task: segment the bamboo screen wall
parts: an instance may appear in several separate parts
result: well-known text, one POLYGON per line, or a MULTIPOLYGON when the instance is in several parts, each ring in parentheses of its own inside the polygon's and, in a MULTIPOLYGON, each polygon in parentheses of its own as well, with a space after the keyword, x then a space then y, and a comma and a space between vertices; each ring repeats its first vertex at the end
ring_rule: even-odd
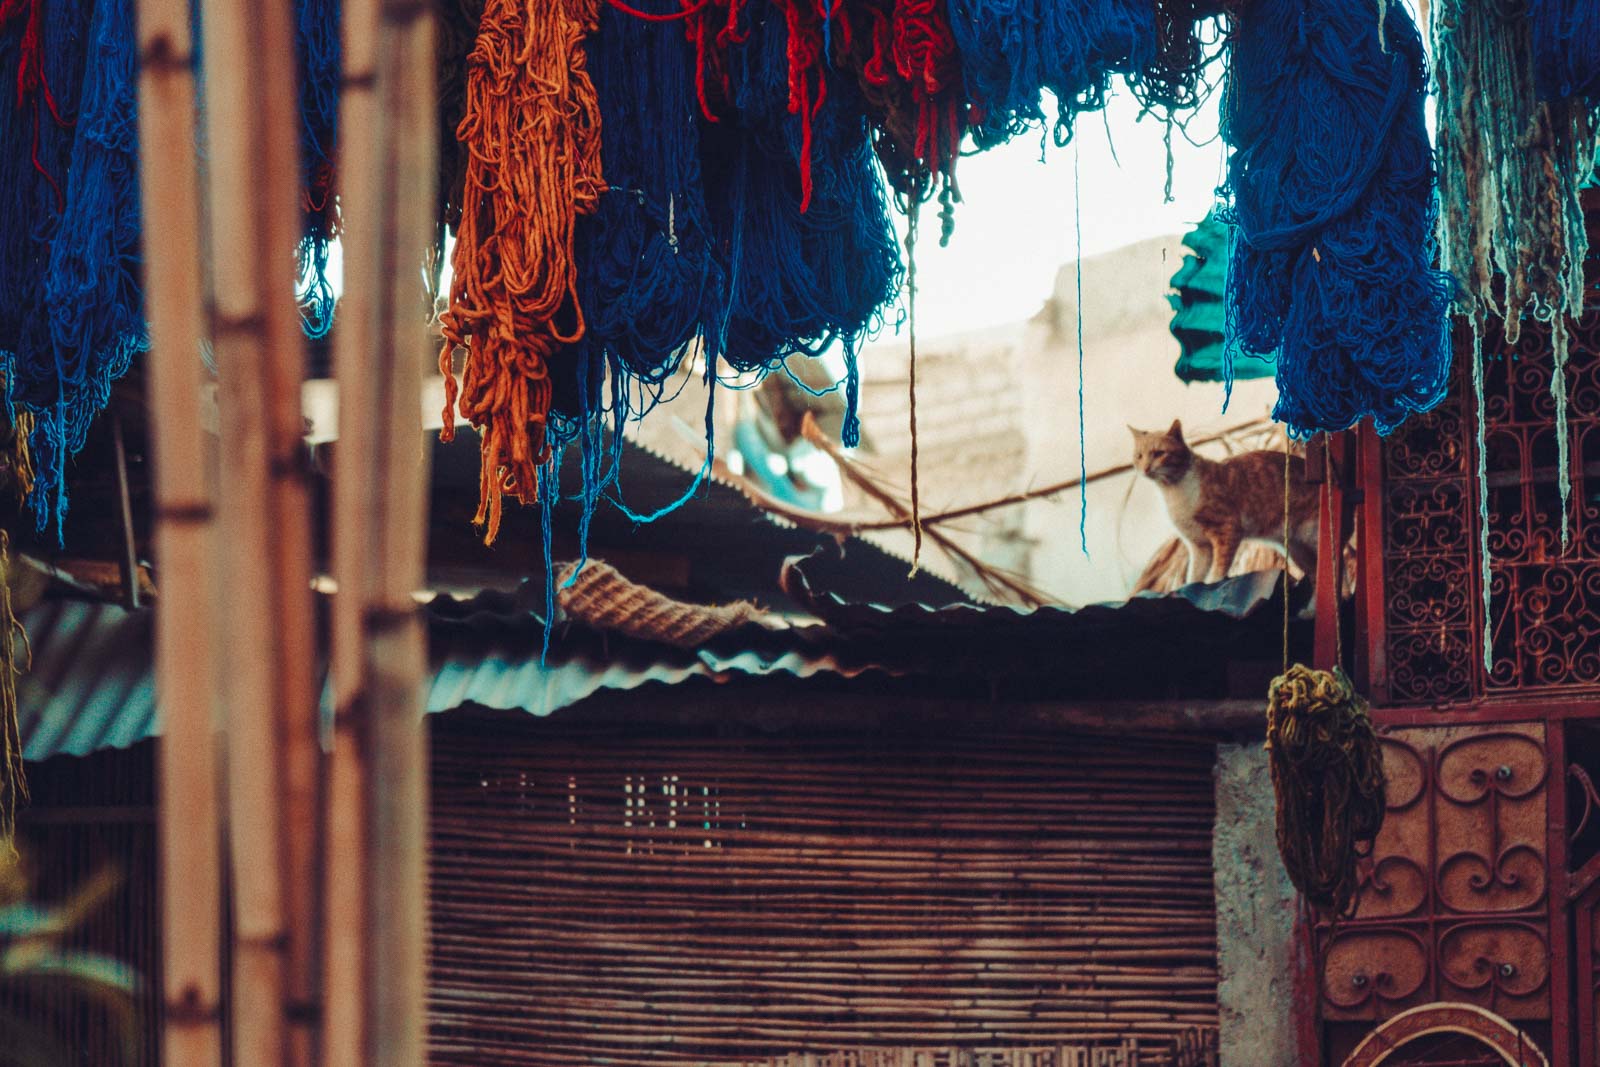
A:
POLYGON ((715 1063, 864 1048, 987 1049, 1140 1045, 1140 1063, 1173 1063, 1173 1047, 1216 1021, 1215 927, 1211 864, 1213 750, 1205 746, 1041 736, 757 736, 543 725, 489 729, 454 716, 435 728, 430 999, 432 1063, 458 1065, 715 1063))

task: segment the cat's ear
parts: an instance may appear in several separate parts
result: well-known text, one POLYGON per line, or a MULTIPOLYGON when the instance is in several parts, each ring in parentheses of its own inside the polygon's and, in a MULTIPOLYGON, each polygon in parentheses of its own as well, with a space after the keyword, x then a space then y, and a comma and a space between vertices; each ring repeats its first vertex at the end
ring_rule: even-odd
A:
POLYGON ((1130 433, 1136 440, 1143 436, 1143 431, 1140 430, 1134 427, 1130 424, 1125 424, 1130 433))
POLYGON ((1168 437, 1180 442, 1184 440, 1182 424, 1180 419, 1175 419, 1167 432, 1168 437))

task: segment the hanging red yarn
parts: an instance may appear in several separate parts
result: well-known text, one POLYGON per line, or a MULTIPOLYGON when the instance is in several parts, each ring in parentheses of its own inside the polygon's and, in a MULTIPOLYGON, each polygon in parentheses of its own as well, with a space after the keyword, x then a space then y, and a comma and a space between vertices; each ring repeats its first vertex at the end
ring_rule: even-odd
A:
POLYGON ((963 136, 971 119, 957 49, 944 0, 852 0, 841 6, 836 46, 840 62, 855 72, 875 126, 875 147, 895 190, 904 197, 926 200, 938 189, 946 207, 959 197, 954 185, 954 170, 963 136))
POLYGON ((456 135, 468 153, 461 216, 454 253, 450 306, 441 319, 445 340, 439 363, 447 386, 443 440, 452 440, 458 395, 451 359, 456 347, 467 349, 458 399, 460 413, 480 431, 480 503, 475 522, 486 526, 485 539, 491 543, 498 533, 505 493, 527 504, 538 499, 539 469, 549 457, 546 429, 552 394, 549 359, 560 348, 582 339, 586 324, 577 300, 573 239, 577 216, 593 214, 605 185, 601 173, 599 105, 588 71, 584 39, 598 27, 597 0, 558 0, 535 11, 520 0, 488 0, 469 63, 465 113, 456 135))
MULTIPOLYGON (((65 127, 73 124, 62 117, 44 72, 42 35, 40 25, 42 0, 0 0, 0 32, 19 17, 25 17, 19 50, 20 56, 17 78, 17 99, 19 108, 28 105, 35 92, 40 92, 51 116, 58 125, 65 127)), ((36 110, 33 119, 34 130, 31 161, 34 168, 53 188, 59 209, 65 203, 60 185, 39 160, 39 116, 36 110)))

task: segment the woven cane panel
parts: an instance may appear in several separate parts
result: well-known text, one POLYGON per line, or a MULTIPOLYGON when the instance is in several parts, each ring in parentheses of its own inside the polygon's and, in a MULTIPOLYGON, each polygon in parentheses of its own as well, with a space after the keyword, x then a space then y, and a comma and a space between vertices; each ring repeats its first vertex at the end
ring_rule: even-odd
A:
POLYGON ((504 734, 445 722, 435 736, 433 784, 431 1058, 435 1064, 718 1063, 850 1050, 1138 1047, 1138 1064, 1174 1064, 1197 1029, 1216 1026, 1216 952, 1210 845, 1214 809, 1210 747, 1014 736, 786 737, 591 731, 550 724, 504 734))

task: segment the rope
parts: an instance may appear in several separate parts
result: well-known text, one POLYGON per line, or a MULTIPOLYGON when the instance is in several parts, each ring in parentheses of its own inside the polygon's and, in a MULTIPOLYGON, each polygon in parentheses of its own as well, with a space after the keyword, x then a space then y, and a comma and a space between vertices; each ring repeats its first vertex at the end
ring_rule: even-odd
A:
POLYGON ((916 386, 916 265, 915 250, 921 203, 913 201, 910 206, 905 244, 908 264, 907 277, 908 311, 910 474, 911 524, 914 540, 910 577, 914 577, 918 570, 923 537, 920 503, 919 468, 919 445, 917 427, 916 386))
POLYGON ((586 69, 583 39, 597 28, 597 0, 561 0, 536 13, 514 0, 488 0, 467 73, 465 116, 456 134, 468 153, 449 305, 441 320, 445 339, 439 360, 446 387, 443 440, 453 440, 456 410, 480 433, 480 501, 475 520, 491 544, 500 530, 504 494, 529 504, 539 497, 539 469, 551 456, 545 434, 552 394, 550 358, 559 347, 580 341, 585 331, 572 252, 577 217, 594 213, 604 186, 600 171, 600 119, 595 91, 586 69), (456 347, 467 349, 461 381, 457 386, 452 357, 456 347))
POLYGON ((1284 864, 1293 884, 1310 903, 1340 919, 1352 914, 1359 887, 1357 860, 1368 854, 1385 815, 1385 786, 1381 751, 1366 702, 1357 695, 1341 667, 1322 672, 1295 663, 1270 684, 1267 720, 1267 746, 1277 806, 1277 841, 1284 864))
POLYGON ((0 528, 0 840, 15 860, 14 836, 16 816, 19 804, 28 802, 28 793, 20 732, 19 706, 16 688, 16 677, 19 671, 17 640, 21 635, 26 653, 26 635, 14 612, 11 588, 11 566, 9 534, 0 528))
POLYGON ((1223 136, 1234 149, 1228 163, 1229 221, 1238 226, 1227 286, 1226 374, 1230 379, 1234 352, 1276 356, 1279 399, 1273 415, 1297 438, 1342 430, 1369 414, 1381 434, 1394 429, 1412 412, 1431 408, 1446 394, 1450 357, 1446 312, 1453 286, 1448 275, 1433 269, 1433 157, 1423 117, 1427 82, 1420 36, 1402 4, 1387 5, 1383 43, 1374 31, 1372 8, 1358 0, 1255 0, 1237 17, 1223 118, 1223 136))
POLYGON ((1489 522, 1489 499, 1487 473, 1485 393, 1482 340, 1482 323, 1475 315, 1469 318, 1472 331, 1472 378, 1476 419, 1474 442, 1475 452, 1475 468, 1478 502, 1478 543, 1480 564, 1481 628, 1482 659, 1486 679, 1493 671, 1493 647, 1491 627, 1491 605, 1492 577, 1489 522))

